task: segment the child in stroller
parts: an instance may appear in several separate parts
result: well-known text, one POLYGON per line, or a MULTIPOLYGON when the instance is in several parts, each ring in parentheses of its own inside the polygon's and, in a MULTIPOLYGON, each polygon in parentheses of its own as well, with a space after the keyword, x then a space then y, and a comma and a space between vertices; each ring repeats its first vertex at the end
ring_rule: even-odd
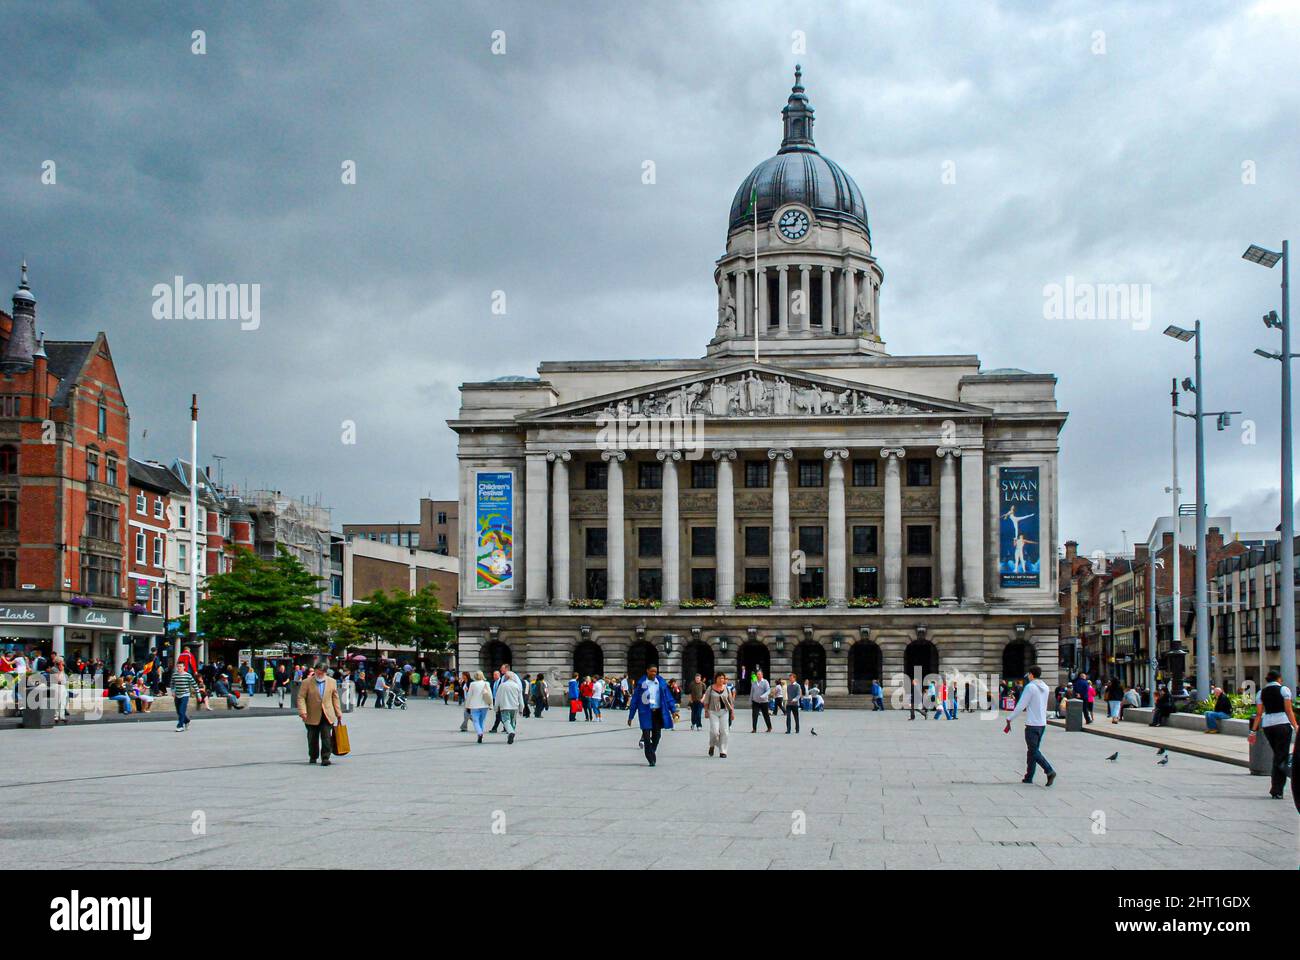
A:
POLYGON ((394 683, 388 687, 386 705, 388 709, 399 709, 403 710, 407 709, 407 699, 397 684, 394 683))

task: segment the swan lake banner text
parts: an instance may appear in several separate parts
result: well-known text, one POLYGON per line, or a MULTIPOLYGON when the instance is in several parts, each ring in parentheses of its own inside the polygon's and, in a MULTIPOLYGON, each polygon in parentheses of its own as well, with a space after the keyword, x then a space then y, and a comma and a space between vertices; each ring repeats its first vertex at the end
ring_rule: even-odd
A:
POLYGON ((1038 467, 1002 467, 999 471, 999 566, 1000 586, 1006 588, 1036 588, 1040 586, 1041 565, 1040 540, 1040 488, 1038 467))

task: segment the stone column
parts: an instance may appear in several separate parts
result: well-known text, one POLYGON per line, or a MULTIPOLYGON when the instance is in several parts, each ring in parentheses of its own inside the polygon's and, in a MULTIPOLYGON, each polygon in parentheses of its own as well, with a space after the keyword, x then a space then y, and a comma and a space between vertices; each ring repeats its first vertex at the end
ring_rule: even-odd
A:
POLYGON ((783 335, 789 331, 789 298, 788 265, 781 265, 777 267, 779 292, 778 329, 779 333, 783 335))
POLYGON ((529 451, 526 455, 525 546, 526 566, 525 597, 527 606, 546 606, 548 602, 548 580, 547 571, 549 523, 548 516, 548 464, 546 451, 529 451))
POLYGON ((825 333, 834 333, 834 318, 832 310, 833 297, 832 292, 832 269, 823 265, 821 269, 822 287, 822 301, 821 306, 822 326, 825 333))
POLYGON ((765 335, 769 324, 770 308, 767 279, 767 267, 758 267, 759 301, 759 315, 760 335, 765 335))
POLYGON ((624 547, 624 492, 622 464, 628 457, 624 451, 603 451, 601 456, 608 464, 607 493, 607 531, 606 536, 607 558, 607 607, 621 607, 625 599, 624 576, 625 570, 624 547))
POLYGON ((801 331, 809 331, 811 327, 811 312, 810 265, 805 264, 800 266, 802 311, 798 319, 797 329, 801 331))
POLYGON ((956 567, 957 545, 957 512, 956 459, 961 456, 960 448, 949 446, 940 446, 936 452, 940 462, 940 489, 939 500, 940 518, 939 541, 939 567, 940 599, 944 605, 954 605, 957 601, 957 572, 956 567))
POLYGON ((884 448, 880 453, 885 460, 884 509, 883 527, 884 571, 883 602, 885 606, 895 607, 901 606, 903 598, 902 585, 902 522, 900 465, 905 453, 904 448, 884 448))
POLYGON ((962 601, 964 605, 985 603, 984 571, 985 567, 985 522, 983 450, 966 448, 963 452, 961 471, 962 601))
POLYGON ((747 272, 739 269, 736 274, 736 327, 737 333, 743 335, 747 333, 753 334, 750 328, 752 322, 747 307, 748 299, 748 293, 747 272))
POLYGON ((677 462, 681 460, 681 451, 658 450, 657 457, 662 463, 661 515, 662 575, 662 599, 664 604, 675 605, 680 604, 680 556, 679 491, 677 471, 677 462))
POLYGON ((552 464, 552 503, 551 507, 553 531, 552 536, 552 602, 558 606, 567 605, 570 599, 570 538, 569 515, 569 470, 568 465, 572 455, 565 451, 548 453, 548 459, 552 464))
POLYGON ((733 449, 719 449, 712 452, 713 459, 717 462, 716 495, 716 592, 715 603, 718 608, 729 608, 733 604, 735 592, 735 528, 733 471, 732 464, 738 453, 733 449))
POLYGON ((788 464, 793 454, 793 450, 777 448, 768 450, 769 459, 774 462, 772 481, 771 583, 773 607, 788 607, 791 599, 790 566, 791 557, 788 464))
POLYGON ((831 461, 830 466, 828 496, 827 564, 827 598, 829 607, 845 607, 846 601, 847 548, 846 543, 845 477, 844 464, 849 455, 848 449, 829 449, 824 452, 824 456, 831 461))
POLYGON ((855 333, 854 315, 856 299, 856 271, 847 268, 844 272, 845 278, 845 294, 843 316, 844 329, 846 333, 855 333))

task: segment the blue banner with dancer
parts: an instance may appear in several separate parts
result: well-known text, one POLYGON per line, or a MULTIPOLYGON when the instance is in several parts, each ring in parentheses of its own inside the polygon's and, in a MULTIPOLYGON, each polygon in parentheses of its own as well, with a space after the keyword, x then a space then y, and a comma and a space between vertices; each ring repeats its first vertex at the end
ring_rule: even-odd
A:
POLYGON ((482 471, 476 474, 475 493, 476 569, 476 590, 513 590, 513 471, 490 472, 482 471))
POLYGON ((1038 588, 1041 584, 1040 521, 1040 488, 1038 467, 1002 467, 999 471, 999 564, 1000 586, 1006 588, 1038 588))

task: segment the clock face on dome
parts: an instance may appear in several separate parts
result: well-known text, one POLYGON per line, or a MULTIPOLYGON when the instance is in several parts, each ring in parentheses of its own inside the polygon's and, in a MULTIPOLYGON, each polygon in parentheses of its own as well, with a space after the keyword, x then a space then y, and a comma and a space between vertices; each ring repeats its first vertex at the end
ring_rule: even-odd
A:
POLYGON ((784 238, 791 241, 802 240, 808 232, 810 225, 809 217, 802 211, 797 209, 790 209, 781 215, 778 222, 778 229, 784 238))

